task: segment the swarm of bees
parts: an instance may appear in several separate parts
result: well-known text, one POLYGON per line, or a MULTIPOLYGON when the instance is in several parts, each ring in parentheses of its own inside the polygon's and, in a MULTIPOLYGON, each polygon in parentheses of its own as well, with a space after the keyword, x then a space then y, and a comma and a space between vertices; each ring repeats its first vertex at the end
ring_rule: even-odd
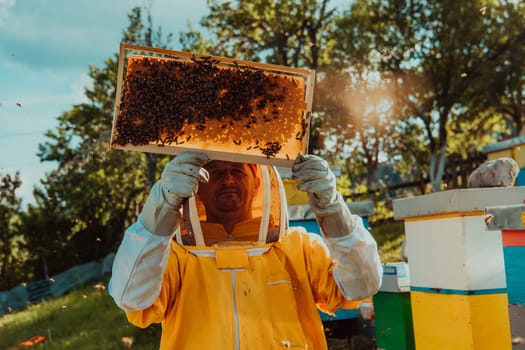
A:
POLYGON ((282 144, 292 140, 302 140, 307 126, 309 114, 306 116, 305 87, 303 79, 289 75, 277 74, 238 65, 225 66, 210 57, 193 58, 188 60, 133 55, 129 58, 126 78, 123 84, 118 116, 115 126, 116 131, 113 143, 124 146, 128 144, 137 145, 155 144, 159 146, 181 145, 185 143, 203 142, 241 147, 245 150, 257 151, 269 158, 274 157, 282 150, 282 144))

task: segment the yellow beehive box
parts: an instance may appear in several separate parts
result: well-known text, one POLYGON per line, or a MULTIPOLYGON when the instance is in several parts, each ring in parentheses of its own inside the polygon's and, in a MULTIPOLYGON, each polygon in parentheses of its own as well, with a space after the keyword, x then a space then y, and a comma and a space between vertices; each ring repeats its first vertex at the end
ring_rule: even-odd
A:
POLYGON ((487 159, 492 160, 505 157, 511 158, 515 160, 520 168, 521 169, 525 168, 525 136, 521 136, 515 137, 507 140, 501 141, 497 143, 485 146, 482 151, 487 154, 487 159))
POLYGON ((111 148, 175 155, 185 151, 199 151, 207 153, 212 159, 267 164, 290 167, 299 153, 307 153, 315 71, 232 59, 221 57, 196 55, 192 53, 125 44, 121 44, 115 109, 111 139, 111 148))
POLYGON ((507 293, 465 295, 430 293, 411 291, 410 295, 412 312, 415 343, 415 348, 419 350, 451 349, 478 350, 512 350, 507 293))

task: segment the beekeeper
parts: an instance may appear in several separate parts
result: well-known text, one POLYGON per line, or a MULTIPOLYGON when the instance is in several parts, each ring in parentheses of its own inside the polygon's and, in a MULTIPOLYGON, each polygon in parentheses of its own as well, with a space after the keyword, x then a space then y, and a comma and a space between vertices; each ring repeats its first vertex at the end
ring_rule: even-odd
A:
POLYGON ((298 181, 298 189, 308 192, 309 202, 321 228, 322 236, 309 233, 299 227, 288 227, 286 200, 280 177, 273 167, 211 160, 204 153, 187 152, 179 155, 166 165, 159 181, 154 185, 137 221, 127 229, 115 258, 109 290, 117 305, 125 311, 130 322, 138 327, 146 327, 153 323, 162 323, 161 349, 327 349, 326 341, 318 309, 330 313, 335 312, 345 300, 362 299, 375 293, 380 285, 382 270, 376 243, 358 216, 352 215, 336 188, 336 180, 326 161, 314 155, 299 155, 292 168, 292 177, 298 181))

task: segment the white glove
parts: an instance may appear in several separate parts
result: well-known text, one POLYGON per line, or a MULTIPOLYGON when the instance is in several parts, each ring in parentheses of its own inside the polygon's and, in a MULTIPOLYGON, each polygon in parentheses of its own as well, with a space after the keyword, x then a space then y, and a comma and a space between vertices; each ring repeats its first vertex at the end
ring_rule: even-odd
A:
POLYGON ((210 161, 208 157, 205 153, 195 152, 185 152, 178 155, 166 165, 162 173, 160 180, 155 183, 145 204, 140 215, 139 219, 146 229, 151 232, 161 235, 170 235, 176 230, 181 218, 180 209, 185 199, 195 195, 198 190, 198 183, 201 181, 206 183, 209 179, 209 174, 202 166, 210 161))
POLYGON ((299 182, 297 189, 307 192, 311 208, 317 214, 324 215, 334 213, 339 205, 338 200, 339 195, 336 189, 336 179, 327 162, 319 157, 312 155, 299 155, 296 160, 292 168, 292 178, 299 182))
POLYGON ((328 237, 333 237, 346 235, 351 233, 354 228, 354 224, 352 216, 348 207, 339 193, 336 188, 336 179, 327 162, 321 158, 313 155, 299 155, 296 160, 292 168, 292 178, 299 182, 297 189, 307 192, 310 206, 316 217, 323 234, 328 237))

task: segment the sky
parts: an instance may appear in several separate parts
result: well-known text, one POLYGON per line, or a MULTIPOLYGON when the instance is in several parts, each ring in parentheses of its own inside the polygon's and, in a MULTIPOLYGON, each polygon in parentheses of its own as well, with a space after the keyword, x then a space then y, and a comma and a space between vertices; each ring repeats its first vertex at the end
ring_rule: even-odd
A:
POLYGON ((90 64, 104 68, 104 60, 118 52, 122 33, 128 24, 127 16, 134 6, 150 6, 154 27, 161 26, 164 34, 172 32, 175 36, 172 43, 177 43, 177 33, 187 30, 189 22, 196 28, 201 17, 207 13, 206 0, 32 0, 0 0, 0 175, 14 175, 18 170, 23 184, 16 192, 23 205, 35 202, 31 192, 48 171, 56 166, 51 162, 41 163, 37 155, 39 143, 46 141, 44 135, 47 130, 52 130, 58 125, 57 118, 76 104, 86 101, 83 88, 92 86, 88 74, 90 64))

